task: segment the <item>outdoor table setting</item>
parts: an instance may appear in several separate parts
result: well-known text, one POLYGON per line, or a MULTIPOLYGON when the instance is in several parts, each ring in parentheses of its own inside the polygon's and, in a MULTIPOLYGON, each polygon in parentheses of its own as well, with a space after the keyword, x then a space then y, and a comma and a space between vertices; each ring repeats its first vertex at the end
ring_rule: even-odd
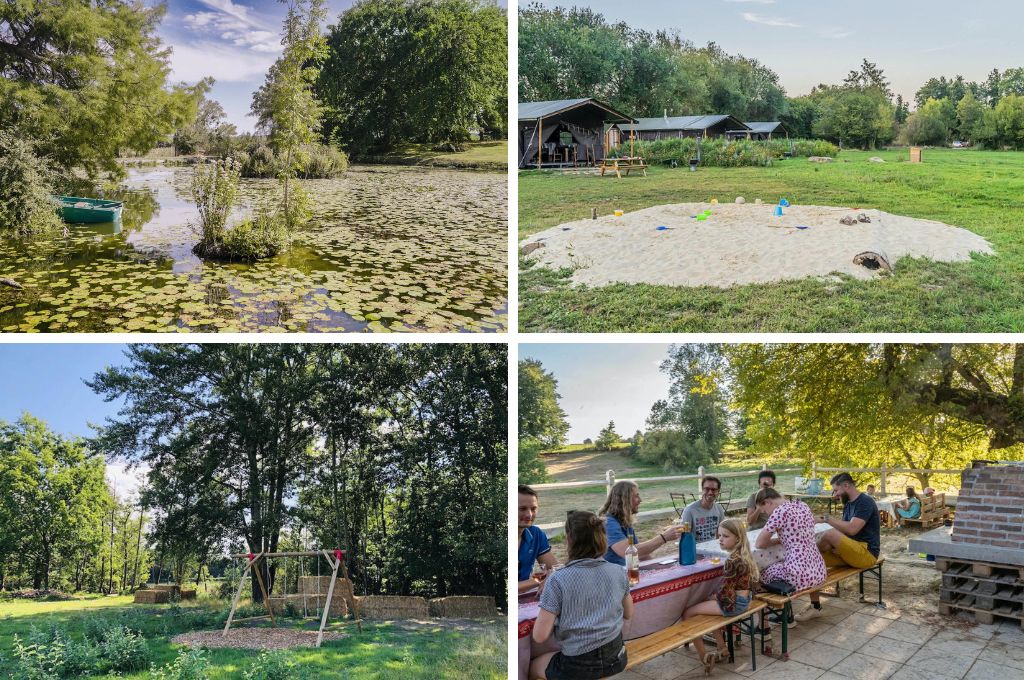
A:
POLYGON ((833 505, 839 500, 828 492, 816 493, 818 494, 795 492, 782 493, 786 500, 800 500, 806 502, 810 500, 827 500, 829 504, 829 514, 833 514, 833 505))
MULTIPOLYGON (((640 562, 640 582, 630 587, 634 606, 634 613, 632 619, 624 621, 622 633, 624 641, 639 638, 665 628, 679 620, 683 611, 689 606, 711 598, 720 586, 723 558, 717 556, 717 562, 711 557, 699 559, 696 564, 683 566, 671 554, 640 562)), ((531 636, 534 623, 539 613, 539 597, 535 589, 520 595, 518 609, 518 680, 527 680, 530 660, 539 655, 560 649, 554 636, 541 645, 534 643, 531 636)))
MULTIPOLYGON (((751 547, 752 555, 759 568, 763 570, 771 564, 783 561, 785 552, 783 545, 774 545, 764 549, 755 548, 754 543, 761 529, 755 529, 747 532, 748 541, 751 547)), ((728 552, 721 547, 719 541, 717 539, 696 544, 698 557, 714 558, 718 557, 724 561, 728 556, 728 552)), ((832 527, 826 523, 816 523, 814 529, 816 538, 832 527)))

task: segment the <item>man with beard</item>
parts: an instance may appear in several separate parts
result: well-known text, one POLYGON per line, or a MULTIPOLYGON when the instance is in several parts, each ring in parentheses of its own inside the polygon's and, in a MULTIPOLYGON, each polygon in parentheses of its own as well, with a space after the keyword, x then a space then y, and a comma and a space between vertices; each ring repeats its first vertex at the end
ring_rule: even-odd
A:
MULTIPOLYGON (((850 474, 844 472, 836 475, 830 480, 833 497, 839 498, 844 504, 841 520, 826 516, 819 517, 819 521, 828 523, 832 527, 818 538, 818 546, 823 556, 827 568, 843 565, 848 565, 860 569, 871 568, 876 562, 880 548, 880 524, 878 508, 873 498, 867 494, 859 492, 850 474)), ((810 595, 811 607, 796 618, 799 622, 815 618, 821 614, 820 594, 814 591, 810 595)))

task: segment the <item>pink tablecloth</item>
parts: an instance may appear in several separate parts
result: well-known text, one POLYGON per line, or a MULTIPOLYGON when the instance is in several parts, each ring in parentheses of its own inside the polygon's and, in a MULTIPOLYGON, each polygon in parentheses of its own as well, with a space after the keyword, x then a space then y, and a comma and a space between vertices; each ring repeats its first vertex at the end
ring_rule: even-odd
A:
MULTIPOLYGON (((630 589, 635 606, 633 618, 623 624, 623 639, 628 640, 638 638, 665 628, 679 620, 682 613, 688 606, 711 598, 721 585, 721 565, 712 564, 709 560, 699 560, 696 565, 682 566, 674 562, 664 565, 658 563, 672 558, 664 557, 642 562, 640 583, 630 589)), ((553 635, 542 645, 533 642, 531 634, 539 609, 539 599, 534 591, 520 596, 518 611, 518 680, 527 680, 530 660, 544 653, 558 650, 559 646, 553 635)))

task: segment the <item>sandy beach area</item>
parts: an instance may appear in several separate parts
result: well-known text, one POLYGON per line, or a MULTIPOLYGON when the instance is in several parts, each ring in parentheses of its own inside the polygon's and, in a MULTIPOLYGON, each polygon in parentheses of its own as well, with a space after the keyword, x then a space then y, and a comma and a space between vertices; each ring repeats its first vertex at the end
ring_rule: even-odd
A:
POLYGON ((876 210, 806 205, 785 206, 781 217, 773 215, 775 205, 747 203, 687 203, 656 206, 625 214, 569 222, 538 233, 521 242, 520 247, 541 243, 525 257, 548 269, 573 268, 572 283, 598 287, 618 282, 686 286, 706 285, 723 287, 843 273, 864 280, 888 274, 884 269, 870 269, 853 261, 862 252, 882 253, 897 274, 900 257, 923 257, 938 261, 954 262, 970 260, 970 253, 995 254, 989 242, 968 230, 933 221, 906 217, 876 210), (847 226, 838 220, 847 215, 854 217, 865 213, 871 221, 847 226), (713 212, 705 222, 693 218, 707 209, 713 212))

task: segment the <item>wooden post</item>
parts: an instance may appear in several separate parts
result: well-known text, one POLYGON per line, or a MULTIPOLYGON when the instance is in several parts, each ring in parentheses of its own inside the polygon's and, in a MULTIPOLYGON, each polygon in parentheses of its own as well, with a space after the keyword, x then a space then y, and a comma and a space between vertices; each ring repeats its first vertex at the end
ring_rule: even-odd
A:
POLYGON ((812 473, 811 477, 816 478, 818 474, 817 471, 817 465, 816 461, 812 461, 812 465, 811 467, 812 473))
POLYGON ((880 493, 885 496, 886 493, 887 469, 887 462, 883 461, 880 472, 880 493))
POLYGON ((613 469, 606 470, 606 495, 610 495, 611 490, 615 483, 615 474, 613 469))
POLYGON ((542 127, 542 118, 538 117, 537 129, 538 133, 537 137, 538 143, 538 153, 537 158, 538 170, 542 169, 542 146, 543 142, 542 127))
POLYGON ((340 559, 336 562, 327 551, 323 550, 323 554, 328 561, 332 566, 332 573, 326 600, 321 619, 321 623, 319 628, 316 647, 321 647, 324 630, 329 613, 333 596, 333 591, 335 586, 340 559))
MULTIPOLYGON (((252 569, 255 575, 267 609, 272 622, 272 626, 276 628, 276 623, 269 600, 269 595, 266 590, 262 577, 261 571, 258 566, 252 569)), ((259 561, 260 557, 258 555, 255 561, 254 559, 254 563, 259 561)))
POLYGON ((230 612, 223 631, 222 637, 226 636, 234 616, 243 586, 244 586, 245 578, 249 571, 253 563, 260 556, 256 556, 253 561, 248 561, 241 575, 238 588, 233 598, 230 612))
POLYGON ((698 473, 697 471, 698 477, 698 497, 703 494, 702 485, 703 479, 705 475, 705 469, 703 465, 698 467, 698 473))
POLYGON ((768 468, 767 464, 765 463, 763 463, 761 469, 762 471, 766 471, 768 468))

